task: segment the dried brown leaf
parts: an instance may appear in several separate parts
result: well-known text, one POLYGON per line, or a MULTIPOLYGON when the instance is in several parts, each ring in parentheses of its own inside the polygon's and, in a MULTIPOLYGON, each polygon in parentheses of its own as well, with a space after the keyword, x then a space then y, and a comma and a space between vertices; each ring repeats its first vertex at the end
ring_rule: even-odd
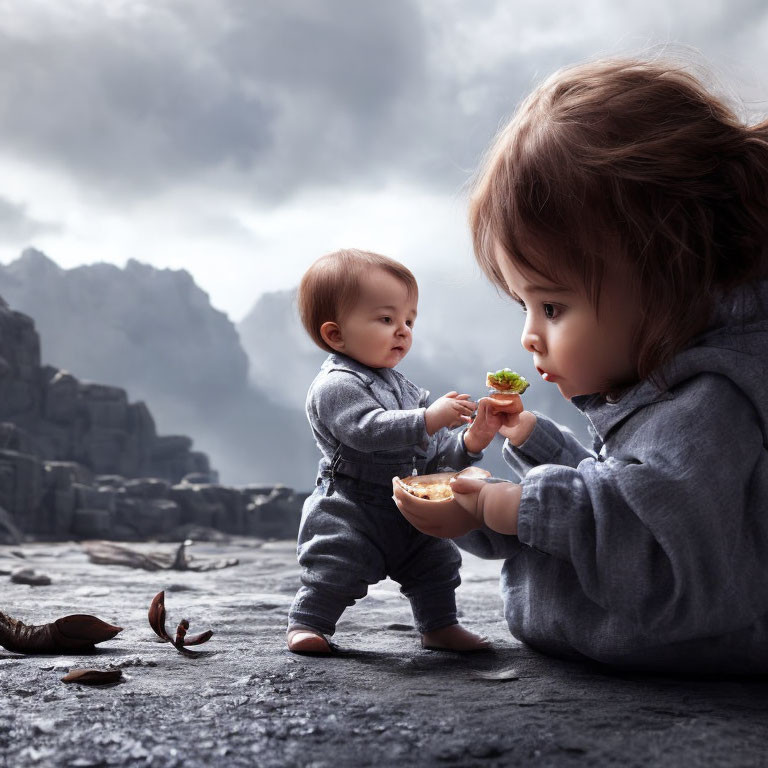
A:
POLYGON ((82 669, 73 669, 68 674, 61 678, 62 682, 69 683, 76 683, 84 685, 106 685, 118 683, 122 680, 123 673, 121 669, 111 669, 103 670, 88 668, 82 669))

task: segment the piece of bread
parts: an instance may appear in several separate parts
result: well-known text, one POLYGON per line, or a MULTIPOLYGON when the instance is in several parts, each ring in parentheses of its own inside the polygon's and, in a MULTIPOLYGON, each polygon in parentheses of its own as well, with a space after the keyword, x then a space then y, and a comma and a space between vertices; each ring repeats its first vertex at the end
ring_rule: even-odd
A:
POLYGON ((447 472, 417 476, 408 476, 404 478, 395 478, 398 485, 409 494, 426 501, 445 501, 453 499, 453 493, 450 484, 450 479, 454 477, 467 477, 473 479, 483 479, 490 476, 489 472, 478 467, 471 466, 459 472, 447 472))
POLYGON ((452 498, 453 494, 450 486, 448 482, 435 482, 431 483, 425 482, 416 482, 414 483, 404 483, 403 488, 410 494, 419 498, 433 501, 452 498))

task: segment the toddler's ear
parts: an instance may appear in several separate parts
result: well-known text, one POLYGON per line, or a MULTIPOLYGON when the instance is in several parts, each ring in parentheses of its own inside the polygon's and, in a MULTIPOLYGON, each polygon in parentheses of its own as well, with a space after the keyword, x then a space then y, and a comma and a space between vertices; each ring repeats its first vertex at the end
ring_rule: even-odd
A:
POLYGON ((320 328, 320 334, 324 341, 332 348, 337 351, 343 351, 344 347, 344 342, 340 328, 337 323, 328 321, 322 324, 320 328))

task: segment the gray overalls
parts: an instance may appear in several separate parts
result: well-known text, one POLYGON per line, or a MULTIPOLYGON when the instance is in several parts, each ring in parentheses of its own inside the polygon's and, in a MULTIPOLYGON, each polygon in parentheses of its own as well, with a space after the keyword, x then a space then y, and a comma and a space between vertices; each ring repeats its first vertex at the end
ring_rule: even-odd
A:
POLYGON ((298 540, 298 554, 302 583, 289 613, 289 626, 301 624, 331 636, 344 609, 366 595, 368 587, 388 576, 400 584, 402 593, 410 600, 417 628, 422 633, 457 623, 454 591, 459 584, 460 553, 452 541, 431 537, 416 530, 402 516, 392 500, 391 477, 464 468, 483 456, 465 451, 462 430, 451 432, 443 428, 430 437, 426 432, 424 415, 430 394, 393 369, 371 369, 344 355, 330 354, 310 387, 306 403, 307 416, 322 456, 315 489, 304 505, 298 540))

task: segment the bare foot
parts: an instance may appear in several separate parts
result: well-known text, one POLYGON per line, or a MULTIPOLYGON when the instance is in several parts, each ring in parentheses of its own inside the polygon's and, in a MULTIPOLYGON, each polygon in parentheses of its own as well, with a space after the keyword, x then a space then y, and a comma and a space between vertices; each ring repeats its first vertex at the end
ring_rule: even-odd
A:
POLYGON ((422 634, 421 642, 423 648, 433 650, 474 651, 487 650, 491 648, 491 644, 487 638, 474 634, 457 623, 443 628, 422 634))
POLYGON ((320 633, 309 628, 297 627, 289 630, 286 636, 288 649, 295 653, 307 653, 330 654, 331 648, 325 637, 320 633))

